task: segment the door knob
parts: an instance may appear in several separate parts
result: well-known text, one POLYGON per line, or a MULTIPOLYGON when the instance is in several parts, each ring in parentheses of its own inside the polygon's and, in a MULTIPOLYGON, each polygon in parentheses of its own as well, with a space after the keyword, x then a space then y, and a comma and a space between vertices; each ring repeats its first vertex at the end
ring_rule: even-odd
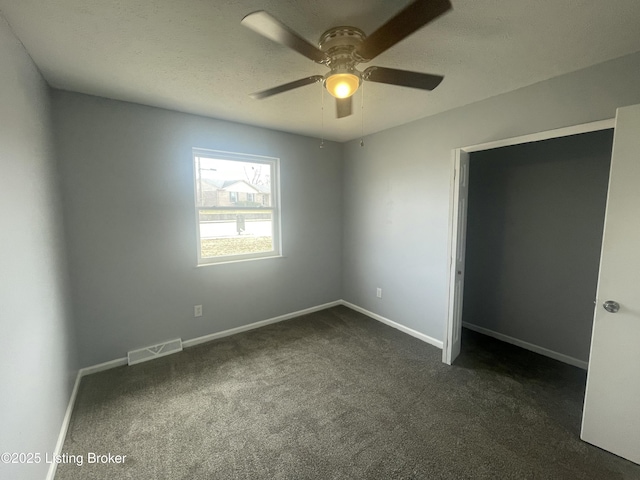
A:
POLYGON ((610 313, 616 313, 620 310, 620 306, 617 302, 609 300, 610 301, 605 301, 603 305, 604 309, 610 313))

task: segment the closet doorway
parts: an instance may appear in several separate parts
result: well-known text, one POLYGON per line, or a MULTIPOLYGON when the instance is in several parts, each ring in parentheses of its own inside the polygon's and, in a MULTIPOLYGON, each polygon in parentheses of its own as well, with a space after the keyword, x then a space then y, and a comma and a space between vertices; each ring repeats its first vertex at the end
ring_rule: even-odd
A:
POLYGON ((614 119, 459 149, 454 152, 455 167, 452 182, 452 200, 450 256, 451 260, 449 315, 442 360, 450 365, 461 350, 463 318, 467 327, 565 362, 586 369, 603 224, 614 119), (606 160, 592 158, 595 151, 606 160), (585 157, 582 169, 580 157, 585 157))

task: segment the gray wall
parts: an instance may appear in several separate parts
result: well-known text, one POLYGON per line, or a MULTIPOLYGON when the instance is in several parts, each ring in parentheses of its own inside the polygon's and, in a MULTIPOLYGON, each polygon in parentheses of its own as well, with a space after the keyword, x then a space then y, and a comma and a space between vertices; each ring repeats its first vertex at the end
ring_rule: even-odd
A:
POLYGON ((464 107, 430 117, 367 137, 363 148, 356 140, 345 145, 343 284, 343 299, 437 339, 443 339, 447 313, 448 229, 452 149, 526 134, 615 117, 615 107, 640 103, 640 54, 633 54, 464 107), (377 285, 383 288, 383 299, 377 299, 374 292, 377 285))
MULTIPOLYGON (((0 452, 53 452, 76 374, 75 345, 67 302, 66 275, 61 224, 62 219, 57 192, 54 158, 50 133, 50 111, 48 88, 23 47, 13 35, 6 21, 0 16, 0 217, 0 330, 3 342, 0 351, 0 426, 0 452)), ((43 479, 49 465, 7 465, 0 463, 0 478, 43 479)))
POLYGON ((319 140, 165 110, 55 90, 53 97, 55 129, 62 180, 74 308, 82 367, 125 356, 129 350, 178 337, 190 339, 334 301, 341 298, 341 248, 342 161, 340 144, 328 143, 320 150, 319 140), (196 234, 191 147, 206 148, 279 157, 281 162, 283 258, 224 264, 196 268, 196 234), (203 304, 204 317, 193 319, 193 305, 203 304))
POLYGON ((613 129, 484 151, 471 154, 463 321, 584 361, 588 361, 602 239, 613 136, 613 129))

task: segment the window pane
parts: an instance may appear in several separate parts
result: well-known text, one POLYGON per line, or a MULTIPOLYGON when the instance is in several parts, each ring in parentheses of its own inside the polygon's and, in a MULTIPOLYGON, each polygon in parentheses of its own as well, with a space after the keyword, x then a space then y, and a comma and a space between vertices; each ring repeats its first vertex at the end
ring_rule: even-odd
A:
POLYGON ((196 180, 196 206, 225 207, 272 207, 271 172, 271 163, 266 163, 243 161, 226 160, 200 156, 195 156, 196 180))
POLYGON ((256 258, 280 256, 278 186, 279 158, 193 148, 193 153, 195 180, 195 202, 199 233, 199 265, 256 258))
POLYGON ((273 239, 273 211, 227 210, 205 209, 207 210, 199 210, 199 223, 201 243, 201 258, 211 258, 221 256, 239 255, 255 253, 270 252, 274 250, 273 239))

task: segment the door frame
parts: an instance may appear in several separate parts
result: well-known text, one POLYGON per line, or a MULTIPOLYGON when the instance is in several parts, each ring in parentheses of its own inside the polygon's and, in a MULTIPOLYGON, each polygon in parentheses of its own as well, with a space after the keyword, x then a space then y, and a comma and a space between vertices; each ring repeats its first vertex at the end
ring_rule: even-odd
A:
MULTIPOLYGON (((456 245, 460 242, 466 242, 466 229, 459 230, 459 222, 455 222, 460 199, 458 190, 455 186, 456 178, 459 174, 457 170, 457 160, 460 156, 460 152, 473 153, 497 148, 534 142, 615 128, 615 117, 605 120, 597 121, 530 134, 458 148, 452 150, 449 210, 448 265, 448 279, 447 317, 445 325, 442 359, 443 363, 451 365, 455 359, 454 344, 454 338, 461 338, 462 321, 456 325, 454 317, 455 311, 453 307, 456 303, 463 304, 463 298, 458 298, 457 292, 453 285, 459 267, 454 257, 456 245)), ((462 306, 459 310, 459 314, 462 315, 462 306)), ((458 296, 463 297, 463 292, 458 296)))

